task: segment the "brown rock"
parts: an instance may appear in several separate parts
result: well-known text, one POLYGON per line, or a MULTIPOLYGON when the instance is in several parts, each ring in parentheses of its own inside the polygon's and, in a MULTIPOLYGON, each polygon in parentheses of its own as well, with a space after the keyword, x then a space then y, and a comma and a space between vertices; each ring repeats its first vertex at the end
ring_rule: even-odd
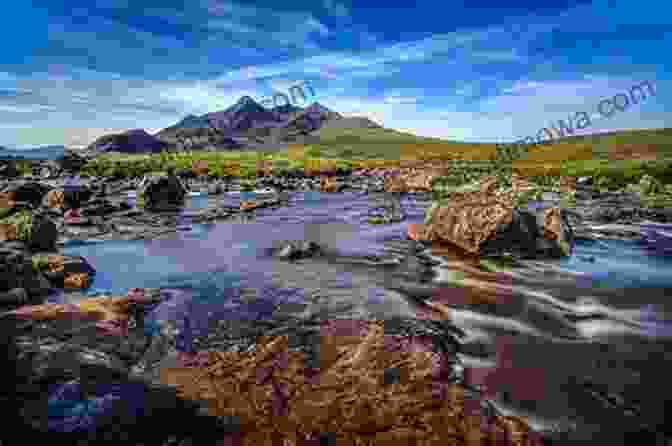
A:
POLYGON ((64 191, 55 189, 47 192, 47 206, 51 209, 64 209, 64 191))
POLYGON ((320 192, 338 192, 338 185, 335 177, 332 177, 324 175, 320 177, 320 192))
POLYGON ((210 415, 237 417, 238 423, 239 445, 244 446, 270 444, 301 445, 316 434, 326 432, 334 433, 336 445, 374 444, 457 445, 494 444, 499 436, 518 438, 512 444, 517 446, 530 445, 530 429, 525 423, 513 417, 495 417, 488 428, 478 408, 478 401, 467 402, 463 387, 436 378, 441 356, 414 340, 385 334, 382 321, 355 321, 339 320, 323 328, 320 346, 320 366, 314 377, 307 373, 303 354, 289 349, 287 337, 260 338, 253 352, 203 352, 198 360, 187 366, 160 369, 159 380, 164 384, 175 387, 183 397, 204 402, 210 415), (387 380, 385 374, 395 368, 397 379, 387 380))
POLYGON ((16 228, 13 224, 0 223, 0 241, 5 242, 17 240, 17 233, 16 228))
POLYGON ((516 175, 512 175, 511 179, 512 183, 512 188, 514 193, 518 193, 527 191, 532 187, 527 179, 527 178, 516 175))
POLYGON ((560 208, 556 207, 544 209, 544 237, 551 240, 558 240, 562 234, 561 217, 561 213, 560 208))
POLYGON ((478 253, 481 243, 494 234, 499 225, 511 224, 513 210, 511 202, 499 196, 480 192, 462 193, 451 194, 446 203, 435 208, 430 218, 430 222, 418 236, 422 239, 433 241, 445 241, 456 245, 470 253, 478 253))
POLYGON ((207 176, 209 172, 208 161, 206 160, 193 160, 192 163, 192 172, 193 172, 195 176, 207 176))
POLYGON ((257 202, 249 200, 242 200, 240 204, 240 208, 243 210, 252 210, 260 206, 257 202))
POLYGON ((577 182, 577 177, 573 176, 560 176, 560 183, 559 188, 561 193, 570 192, 576 192, 577 182))
POLYGON ((84 273, 65 273, 64 282, 64 289, 84 289, 89 287, 90 281, 88 274, 84 273))
POLYGON ((384 192, 396 193, 405 192, 408 190, 406 183, 403 178, 399 175, 389 175, 384 177, 384 192))

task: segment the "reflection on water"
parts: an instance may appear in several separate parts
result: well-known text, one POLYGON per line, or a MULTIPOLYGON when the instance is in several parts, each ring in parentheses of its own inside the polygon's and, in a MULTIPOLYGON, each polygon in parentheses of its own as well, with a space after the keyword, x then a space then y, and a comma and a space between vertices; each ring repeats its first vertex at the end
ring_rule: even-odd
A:
MULTIPOLYGON (((190 338, 206 330, 210 321, 229 318, 255 320, 274 317, 280 305, 296 304, 296 313, 325 311, 334 317, 413 314, 417 317, 430 317, 429 310, 412 302, 425 300, 446 305, 449 320, 468 334, 462 345, 465 379, 483 388, 502 410, 524 415, 539 426, 577 427, 590 444, 598 444, 608 430, 633 429, 645 423, 662 423, 661 401, 669 400, 665 385, 658 384, 660 374, 672 372, 672 359, 663 352, 671 351, 672 325, 670 314, 672 257, 659 255, 640 242, 578 240, 572 257, 551 261, 522 261, 509 265, 480 259, 446 247, 433 247, 424 253, 438 264, 432 267, 418 268, 416 253, 405 236, 406 223, 420 223, 430 200, 405 196, 399 202, 406 220, 398 224, 374 225, 367 224, 368 209, 380 206, 374 197, 357 194, 324 194, 310 192, 292 194, 286 207, 258 210, 250 223, 228 222, 212 225, 197 225, 166 240, 65 245, 65 253, 85 256, 98 271, 92 289, 123 292, 130 287, 162 287, 176 290, 174 298, 159 306, 147 320, 172 322, 182 332, 181 349, 190 349, 190 338), (272 259, 267 249, 282 240, 313 240, 325 247, 326 256, 294 263, 272 259), (432 271, 432 280, 426 280, 426 270, 432 271)), ((670 227, 657 226, 646 237, 666 240, 670 227)))

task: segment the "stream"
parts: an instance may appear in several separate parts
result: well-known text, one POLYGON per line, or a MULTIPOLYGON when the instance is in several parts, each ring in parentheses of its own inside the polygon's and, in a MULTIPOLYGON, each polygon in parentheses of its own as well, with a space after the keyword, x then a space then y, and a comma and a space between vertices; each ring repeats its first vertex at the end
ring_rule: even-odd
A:
MULTIPOLYGON (((423 299, 449 306, 451 323, 468 333, 460 348, 464 379, 483 388, 494 405, 505 414, 524 415, 532 426, 565 440, 557 444, 626 444, 625 433, 647 426, 662 432, 670 393, 662 378, 672 373, 672 255, 659 248, 672 242, 672 225, 643 225, 643 240, 578 240, 571 257, 549 261, 521 261, 510 269, 480 269, 474 260, 448 248, 420 250, 406 236, 407 223, 421 223, 431 202, 430 196, 407 194, 398 201, 406 220, 399 223, 370 225, 366 217, 387 198, 382 194, 291 192, 288 207, 255 210, 254 216, 213 224, 190 224, 190 212, 208 205, 209 196, 191 197, 182 213, 183 222, 176 234, 157 240, 65 242, 63 254, 84 256, 98 272, 88 293, 125 293, 131 287, 162 288, 176 297, 161 304, 147 316, 148 328, 170 322, 184 333, 181 349, 193 349, 193 339, 206 335, 213 321, 274 318, 281 311, 301 317, 320 314, 336 318, 382 318, 400 316, 420 317, 426 310, 414 303, 423 299), (273 257, 268 250, 285 240, 307 240, 317 242, 324 250, 321 256, 292 262, 273 257)), ((51 302, 67 301, 67 293, 51 295, 51 302)), ((234 202, 241 198, 225 197, 216 200, 234 202)))

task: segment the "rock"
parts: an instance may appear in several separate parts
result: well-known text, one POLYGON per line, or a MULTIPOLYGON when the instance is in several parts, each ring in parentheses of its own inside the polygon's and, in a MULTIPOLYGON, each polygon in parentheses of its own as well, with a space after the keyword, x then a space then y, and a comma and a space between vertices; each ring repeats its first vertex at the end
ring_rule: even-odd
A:
POLYGON ((82 166, 86 163, 86 158, 78 155, 71 151, 64 151, 63 156, 58 158, 56 162, 62 170, 64 170, 72 172, 76 172, 80 170, 82 166))
POLYGON ((422 169, 418 168, 410 168, 408 169, 403 169, 401 175, 406 185, 407 191, 412 191, 416 192, 425 191, 431 191, 432 189, 431 183, 434 178, 440 176, 443 172, 435 168, 422 169))
POLYGON ((31 232, 30 240, 28 241, 28 245, 31 250, 38 251, 50 251, 56 249, 56 242, 58 238, 58 229, 54 221, 42 214, 37 212, 33 212, 31 232))
POLYGON ((216 184, 212 184, 208 185, 208 194, 213 195, 219 195, 223 193, 223 189, 221 184, 219 183, 214 183, 216 184))
POLYGON ((274 257, 285 260, 290 260, 290 261, 308 258, 312 257, 320 252, 321 248, 317 243, 309 241, 302 241, 300 242, 283 242, 279 247, 271 248, 271 253, 274 257))
POLYGON ((138 362, 149 344, 149 338, 143 330, 129 330, 125 336, 106 335, 89 319, 83 318, 34 320, 24 315, 8 314, 0 318, 0 368, 11 371, 0 382, 0 407, 4 426, 12 426, 1 434, 3 444, 13 445, 16 439, 33 444, 51 443, 77 445, 130 444, 160 445, 181 444, 213 444, 224 436, 215 419, 198 414, 198 405, 179 398, 174 390, 168 387, 149 384, 128 375, 129 366, 138 362))
POLYGON ((93 191, 87 187, 83 185, 79 184, 73 184, 71 185, 65 185, 63 190, 64 198, 63 196, 64 204, 64 208, 81 208, 93 195, 93 191))
POLYGON ((11 224, 4 223, 0 223, 0 242, 8 242, 17 240, 17 231, 15 226, 11 224))
POLYGON ((192 171, 194 176, 197 177, 203 176, 207 176, 209 172, 208 161, 206 160, 196 160, 192 161, 192 171))
POLYGON ((140 184, 140 193, 144 200, 144 206, 148 209, 157 209, 166 208, 183 205, 185 197, 189 191, 179 178, 175 176, 158 176, 160 177, 147 178, 140 184))
POLYGON ((85 207, 81 209, 81 213, 85 216, 104 216, 123 210, 129 209, 131 207, 125 202, 121 202, 120 205, 116 206, 106 199, 99 198, 91 201, 87 203, 85 207))
POLYGON ((95 275, 95 269, 81 256, 76 257, 57 255, 45 255, 39 260, 45 264, 43 268, 44 274, 54 287, 61 287, 69 290, 76 289, 84 289, 90 286, 92 276, 95 275))
POLYGON ((573 233, 569 224, 559 208, 543 209, 534 211, 513 209, 510 193, 502 194, 494 194, 487 191, 493 187, 491 183, 486 183, 482 192, 452 193, 448 199, 440 204, 434 205, 428 214, 427 224, 417 230, 417 239, 435 242, 447 242, 457 246, 470 253, 481 255, 502 255, 508 253, 526 258, 543 258, 570 255, 573 244, 573 233))
POLYGON ((45 202, 46 207, 50 209, 61 210, 64 208, 64 194, 62 190, 54 189, 47 193, 46 197, 45 202))
POLYGON ((28 294, 24 288, 15 288, 4 292, 0 292, 0 308, 5 308, 9 307, 14 308, 27 304, 29 300, 28 294))
POLYGON ((28 294, 31 300, 31 304, 40 304, 48 295, 51 284, 44 274, 39 272, 35 272, 33 276, 28 279, 25 284, 24 287, 28 294))
POLYGON ((185 180, 195 178, 196 176, 193 170, 192 169, 182 168, 177 168, 175 171, 175 175, 179 178, 185 180))
POLYGON ((43 198, 51 189, 50 187, 40 183, 32 182, 19 182, 17 183, 12 183, 4 192, 7 197, 11 197, 12 200, 16 202, 24 202, 35 208, 40 206, 43 198))
POLYGON ((407 192, 408 188, 406 183, 403 178, 399 175, 389 175, 384 178, 384 183, 383 187, 385 192, 396 193, 407 192))
POLYGON ((0 160, 0 177, 9 178, 15 178, 19 176, 19 173, 16 167, 16 162, 13 160, 0 160))
POLYGON ((260 204, 255 201, 249 200, 242 200, 240 203, 240 209, 244 211, 254 210, 255 209, 261 206, 260 205, 260 204))
POLYGON ((79 209, 73 208, 74 209, 69 209, 65 212, 63 222, 67 225, 84 226, 88 226, 92 224, 88 218, 82 217, 79 209))
POLYGON ((342 185, 338 183, 335 176, 327 176, 325 175, 320 177, 320 192, 338 192, 342 189, 342 185))
POLYGON ((39 303, 48 294, 49 284, 39 271, 34 268, 30 256, 25 251, 14 250, 4 247, 0 252, 0 292, 6 292, 19 288, 24 290, 26 294, 26 300, 32 303, 39 303))
POLYGON ((584 176, 582 177, 578 177, 577 180, 577 186, 592 186, 593 184, 593 177, 588 176, 584 176))

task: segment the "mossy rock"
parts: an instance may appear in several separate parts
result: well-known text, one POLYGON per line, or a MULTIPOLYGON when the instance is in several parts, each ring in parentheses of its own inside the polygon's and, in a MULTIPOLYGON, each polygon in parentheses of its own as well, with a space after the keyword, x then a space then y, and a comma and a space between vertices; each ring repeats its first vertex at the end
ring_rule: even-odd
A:
POLYGON ((26 242, 30 241, 33 218, 32 212, 28 210, 21 210, 7 217, 0 219, 0 223, 5 224, 10 224, 16 227, 17 235, 17 239, 26 242))
POLYGON ((377 216, 371 216, 369 217, 368 218, 368 223, 371 224, 383 224, 386 222, 384 218, 385 217, 377 216))
POLYGON ((480 257, 479 262, 479 269, 488 272, 495 272, 508 271, 520 265, 513 257, 505 255, 501 256, 488 256, 480 257))
POLYGON ((49 265, 49 263, 48 256, 44 255, 34 255, 31 259, 33 267, 33 269, 39 272, 43 272, 47 270, 49 265))

